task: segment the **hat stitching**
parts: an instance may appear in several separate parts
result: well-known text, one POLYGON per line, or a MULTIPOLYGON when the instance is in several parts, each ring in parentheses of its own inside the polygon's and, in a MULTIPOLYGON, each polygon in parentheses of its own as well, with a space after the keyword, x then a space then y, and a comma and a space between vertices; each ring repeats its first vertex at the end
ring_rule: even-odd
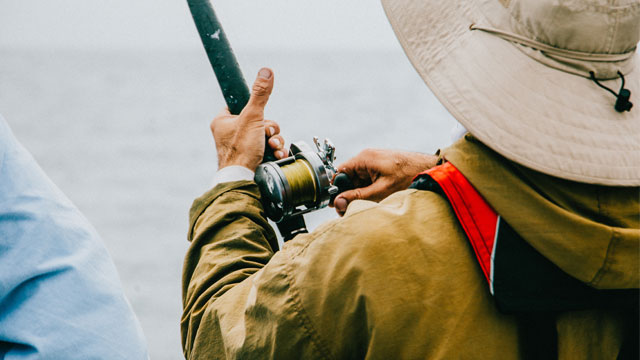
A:
MULTIPOLYGON (((555 103, 562 107, 566 107, 566 103, 559 102, 557 98, 549 98, 540 94, 536 92, 531 92, 530 95, 531 96, 537 97, 544 101, 550 101, 555 103)), ((577 130, 589 130, 591 129, 578 125, 584 123, 580 122, 576 124, 564 123, 562 124, 577 130)), ((529 71, 535 72, 541 68, 532 65, 529 61, 525 64, 531 69, 529 71)), ((581 108, 578 101, 574 104, 576 105, 572 110, 578 111, 582 110, 582 106, 581 108)), ((508 82, 517 81, 519 80, 511 78, 508 82)), ((518 46, 510 42, 507 43, 511 45, 518 46)), ((492 77, 491 77, 486 81, 491 81, 492 77)), ((529 58, 534 61, 537 59, 533 59, 529 58)), ((606 106, 609 106, 608 101, 606 106)), ((492 83, 497 84, 495 81, 492 83)), ((603 100, 603 105, 605 102, 603 100)))
MULTIPOLYGON (((629 151, 621 150, 618 146, 618 154, 628 154, 622 157, 613 155, 613 159, 620 159, 609 163, 602 161, 611 155, 603 155, 601 150, 593 150, 594 156, 591 162, 584 161, 577 163, 573 160, 566 162, 571 157, 571 145, 562 150, 567 156, 557 156, 553 153, 554 141, 562 143, 562 140, 550 138, 541 143, 527 142, 522 143, 524 149, 518 146, 512 148, 519 140, 513 139, 512 134, 504 132, 500 136, 490 132, 494 129, 500 131, 500 121, 489 123, 490 130, 485 134, 483 142, 498 152, 523 165, 559 178, 581 182, 622 186, 638 186, 640 177, 640 167, 636 163, 640 156, 640 152, 636 149, 629 151), (539 163, 527 160, 529 158, 535 161, 541 160, 536 157, 538 153, 545 158, 550 158, 551 162, 539 163), (499 138, 511 137, 512 141, 501 143, 499 138), (519 151, 523 156, 517 155, 519 151), (503 144, 506 148, 498 144, 503 144), (622 169, 618 164, 622 164, 622 169), (512 151, 508 150, 510 146, 512 151)), ((413 42, 409 44, 404 37, 415 33, 418 28, 429 33, 424 24, 416 29, 415 19, 407 24, 401 22, 401 18, 389 11, 392 7, 397 13, 408 12, 415 13, 413 6, 405 7, 409 5, 413 5, 411 1, 401 2, 395 2, 391 0, 383 0, 387 14, 402 45, 412 64, 438 98, 455 117, 467 124, 470 119, 475 119, 475 124, 482 129, 484 120, 479 119, 473 114, 474 108, 468 104, 461 104, 460 99, 454 92, 455 88, 451 87, 451 79, 446 77, 447 72, 452 71, 450 69, 441 74, 438 73, 437 68, 447 67, 451 68, 454 66, 445 59, 438 59, 438 66, 433 66, 433 59, 426 57, 429 48, 434 45, 430 44, 425 53, 423 44, 413 42), (462 111, 469 116, 462 116, 462 111), (458 108, 458 104, 463 106, 458 108), (422 47, 422 51, 418 50, 422 47)), ((604 102, 597 100, 601 95, 603 99, 608 97, 606 93, 593 91, 584 88, 585 99, 577 104, 589 105, 575 114, 589 117, 592 124, 598 124, 594 120, 601 117, 607 118, 611 115, 606 111, 604 102), (595 110, 595 114, 590 112, 595 110)), ((550 85, 559 90, 566 86, 565 81, 569 81, 574 86, 579 86, 578 82, 569 78, 565 75, 558 75, 556 82, 549 67, 535 66, 535 59, 528 55, 528 60, 516 62, 524 69, 526 67, 539 69, 538 75, 551 76, 546 80, 551 81, 550 85)), ((477 3, 461 3, 455 1, 455 7, 465 11, 458 14, 469 21, 483 14, 483 7, 474 10, 468 9, 477 3), (469 11, 475 12, 475 16, 467 17, 469 11)), ((638 133, 630 127, 629 123, 637 118, 634 116, 624 116, 624 127, 614 126, 615 133, 607 134, 608 139, 625 130, 633 134, 638 133)), ((632 77, 631 88, 638 88, 637 71, 632 77)), ((634 146, 635 142, 631 141, 631 136, 624 137, 626 147, 634 146)), ((463 51, 464 46, 453 46, 447 53, 463 51)), ((513 50, 502 49, 509 52, 509 61, 517 61, 513 50)), ((525 47, 504 41, 506 47, 512 46, 517 49, 525 47)), ((456 36, 456 44, 462 39, 471 40, 463 36, 456 36)), ((607 152, 616 151, 616 147, 610 147, 611 150, 603 150, 607 152)), ((596 137, 592 136, 595 145, 599 144, 596 137)), ((461 57, 458 62, 468 65, 461 57)), ((587 153, 579 158, 588 159, 587 153)), ((547 102, 552 101, 554 97, 548 97, 547 102)), ((635 3, 633 7, 639 7, 640 3, 635 3)), ((513 121, 517 120, 517 115, 513 115, 513 121)), ((505 107, 503 114, 510 107, 505 107)), ((573 103, 564 103, 565 106, 573 103)), ((538 87, 543 86, 539 82, 538 87)), ((488 22, 493 23, 493 19, 488 22)))
MULTIPOLYGON (((408 49, 412 47, 410 42, 399 29, 400 29, 393 14, 392 15, 393 10, 386 8, 388 7, 383 6, 383 10, 384 10, 395 34, 402 46, 403 50, 409 59, 414 68, 419 74, 423 74, 418 70, 422 54, 411 52, 408 49)), ((461 40, 468 36, 468 32, 461 32, 461 36, 456 37, 455 39, 449 42, 445 49, 440 51, 436 57, 433 53, 430 54, 432 61, 435 57, 435 61, 428 62, 428 67, 432 68, 437 66, 454 50, 460 45, 461 40)))
MULTIPOLYGON (((571 143, 578 147, 587 148, 601 152, 609 152, 614 153, 618 150, 613 150, 609 147, 605 147, 605 145, 595 144, 586 144, 582 142, 576 142, 569 138, 565 138, 564 141, 571 143)), ((554 134, 557 131, 545 131, 537 125, 526 122, 519 122, 519 125, 527 128, 529 130, 522 131, 523 135, 525 133, 529 134, 533 132, 540 134, 546 137, 554 134)), ((591 129, 577 124, 567 123, 561 123, 567 133, 575 133, 576 131, 585 132, 585 135, 591 135, 598 132, 591 129)), ((494 85, 491 87, 499 89, 508 95, 507 89, 501 89, 496 85, 500 84, 492 79, 494 78, 489 78, 484 81, 491 81, 494 85)), ((543 100, 556 102, 555 98, 549 98, 535 94, 535 95, 543 100)), ((509 116, 514 116, 497 106, 494 111, 500 111, 509 116)), ((527 103, 523 104, 523 105, 528 107, 528 112, 536 113, 535 108, 530 108, 527 103)), ((502 129, 496 127, 494 122, 489 120, 493 127, 497 128, 493 130, 501 131, 502 129)), ((524 143, 531 144, 526 137, 517 136, 525 140, 524 143)), ((592 164, 589 162, 585 161, 584 164, 592 164)), ((464 96, 459 92, 458 92, 459 96, 464 96)), ((511 132, 507 134, 514 136, 511 132)), ((463 117, 468 120, 467 116, 463 117)), ((487 132, 485 128, 483 132, 487 132)))
MULTIPOLYGON (((608 182, 612 180, 608 177, 600 176, 593 172, 588 170, 593 167, 593 163, 588 161, 573 161, 585 165, 582 169, 573 171, 567 168, 564 168, 561 176, 558 169, 538 162, 534 162, 513 152, 509 149, 502 146, 496 142, 487 141, 476 134, 485 134, 481 126, 478 130, 469 120, 457 107, 453 106, 447 97, 441 95, 439 88, 429 86, 438 98, 452 114, 457 119, 464 119, 469 131, 483 143, 495 151, 509 159, 524 166, 549 174, 549 175, 575 181, 591 183, 598 181, 608 182), (579 172, 584 170, 587 174, 579 172)), ((624 176, 620 176, 616 179, 617 185, 636 185, 637 174, 632 173, 638 166, 613 166, 613 168, 620 170, 632 170, 629 172, 625 172, 624 176)), ((425 72, 418 70, 428 84, 438 84, 432 77, 428 76, 425 72)), ((554 158, 558 161, 564 162, 565 158, 561 156, 557 156, 553 153, 546 152, 546 155, 554 158)), ((497 131, 501 130, 496 123, 489 122, 497 131)), ((535 147, 536 144, 525 142, 525 144, 535 147)), ((511 136, 514 134, 503 132, 504 135, 511 136)), ((432 73, 437 76, 436 72, 432 73)))
MULTIPOLYGON (((597 128, 596 130, 582 126, 583 122, 575 123, 565 123, 567 122, 561 124, 567 127, 572 131, 584 131, 589 134, 597 133, 598 132, 597 128)), ((538 93, 533 90, 529 95, 541 98, 541 100, 546 101, 554 102, 560 106, 566 107, 566 103, 559 102, 555 97, 549 98, 538 93)), ((617 150, 611 150, 610 147, 603 147, 605 146, 599 147, 597 143, 594 145, 587 145, 589 146, 611 152, 615 152, 617 150)), ((527 62, 527 66, 531 67, 531 71, 535 71, 541 68, 536 66, 532 66, 530 62, 527 62)), ((579 102, 576 102, 576 106, 573 110, 578 112, 583 109, 579 106, 579 102)), ((539 133, 545 135, 553 135, 550 133, 546 133, 543 131, 536 131, 539 133)), ((584 144, 576 142, 571 142, 576 145, 585 146, 584 144)), ((484 81, 492 81, 493 77, 489 77, 484 81)), ((512 79, 506 82, 517 81, 517 79, 512 79)), ((494 81, 492 82, 497 85, 498 83, 494 81)), ((500 88, 499 86, 495 86, 495 88, 500 88)), ((606 106, 609 106, 608 102, 606 106)), ((512 45, 512 43, 508 43, 512 45)))
MULTIPOLYGON (((584 127, 577 124, 563 123, 563 125, 570 127, 577 130, 585 131, 591 134, 595 133, 593 129, 584 127)), ((563 103, 556 101, 556 98, 548 98, 544 96, 541 96, 542 100, 554 102, 561 106, 566 106, 566 103, 563 103)), ((530 67, 532 71, 539 69, 538 67, 530 66, 530 62, 526 62, 530 67)), ((538 96, 537 92, 531 92, 529 96, 538 96)), ((579 107, 577 107, 573 110, 579 111, 582 109, 579 107)), ((582 145, 579 143, 574 143, 577 145, 582 145)), ((512 43, 511 43, 513 46, 518 46, 512 43)), ((517 79, 512 79, 513 81, 517 81, 517 79)), ((610 106, 609 105, 608 101, 606 106, 610 106)), ((548 135, 543 132, 542 134, 548 135)), ((536 60, 535 58, 531 60, 536 60)), ((605 149, 604 147, 601 149, 605 149)), ((580 103, 575 103, 578 104, 580 103)))
POLYGON ((591 53, 559 48, 536 40, 527 38, 521 35, 494 28, 479 25, 471 24, 469 28, 472 30, 480 30, 499 37, 507 41, 514 42, 549 54, 558 57, 579 60, 599 62, 609 62, 629 60, 635 53, 635 48, 629 52, 617 54, 603 53, 591 53))
MULTIPOLYGON (((631 73, 634 63, 631 59, 637 47, 632 48, 631 50, 620 54, 622 58, 627 58, 620 60, 617 64, 612 61, 604 59, 606 61, 594 61, 598 55, 593 55, 594 59, 582 60, 573 60, 561 55, 553 54, 539 50, 536 47, 526 46, 515 46, 527 56, 548 67, 571 74, 587 78, 589 78, 589 71, 594 71, 598 73, 600 77, 611 79, 617 78, 616 72, 620 70, 624 73, 631 73)), ((522 30, 514 35, 555 48, 562 49, 551 45, 534 35, 532 29, 526 25, 517 17, 517 12, 507 9, 503 16, 507 16, 511 21, 511 25, 505 24, 503 25, 512 28, 519 28, 522 30), (520 35, 520 32, 527 35, 520 35)), ((477 9, 487 18, 487 24, 493 24, 489 16, 484 13, 484 9, 481 7, 477 9)), ((580 53, 580 51, 568 49, 563 49, 568 52, 580 53)), ((605 9, 608 7, 594 7, 593 10, 605 9)), ((629 9, 631 5, 626 5, 620 8, 629 9)), ((635 7, 640 4, 631 4, 635 7)), ((608 44, 613 44, 610 40, 608 44)))
POLYGON ((613 49, 614 44, 614 40, 618 30, 619 20, 620 11, 611 11, 614 15, 615 19, 614 20, 613 26, 610 26, 608 32, 606 41, 609 45, 607 51, 610 53, 613 49))
POLYGON ((539 37, 534 35, 534 32, 530 25, 522 21, 518 15, 513 12, 511 7, 509 7, 509 17, 511 21, 516 23, 521 28, 525 30, 526 34, 530 36, 537 41, 540 41, 539 37))
MULTIPOLYGON (((596 149, 601 152, 609 152, 614 153, 618 151, 604 145, 597 144, 589 144, 573 141, 570 139, 564 139, 564 141, 568 142, 580 147, 588 147, 592 149, 596 149)), ((599 131, 579 125, 584 123, 567 123, 565 122, 560 125, 568 128, 567 131, 572 133, 576 131, 585 132, 586 134, 592 135, 599 131)), ((554 132, 546 132, 542 130, 534 125, 520 121, 520 126, 525 126, 530 130, 525 132, 533 131, 539 134, 546 136, 553 135, 554 132)), ((566 104, 558 102, 557 98, 549 98, 536 93, 533 91, 531 95, 541 98, 541 100, 554 102, 561 106, 566 104)), ((491 76, 484 81, 490 81, 495 85, 492 87, 499 89, 498 82, 494 81, 491 76)), ((501 111, 506 114, 501 108, 496 107, 495 111, 501 111)), ((640 149, 636 148, 637 149, 629 149, 629 151, 638 151, 640 149)), ((585 161, 584 164, 591 164, 585 161)), ((575 109, 578 111, 581 109, 577 108, 575 109)), ((488 121, 492 124, 495 124, 491 121, 488 121)), ((629 166, 624 166, 622 167, 626 168, 629 166)), ((536 113, 535 109, 532 112, 536 113)), ((517 79, 510 79, 514 81, 517 79)), ((506 89, 502 90, 506 92, 506 89)), ((467 119, 469 118, 465 117, 463 118, 467 119)), ((529 143, 526 140, 525 143, 529 143)), ((512 116, 511 114, 507 114, 512 116)))
MULTIPOLYGON (((561 172, 557 168, 546 165, 540 162, 534 162, 526 158, 495 142, 487 141, 480 136, 476 135, 480 141, 498 153, 514 162, 526 167, 545 173, 552 176, 580 182, 592 183, 595 181, 604 181, 608 182, 612 180, 609 177, 601 176, 589 169, 593 169, 593 163, 585 161, 579 161, 576 165, 584 165, 577 169, 564 168, 561 172)), ((638 167, 631 165, 629 166, 613 166, 610 168, 625 172, 617 177, 616 181, 618 186, 637 186, 637 174, 633 173, 638 167)), ((554 158, 557 162, 565 163, 565 157, 557 156, 553 153, 545 152, 545 155, 554 158)), ((471 130, 472 134, 479 134, 472 127, 471 130)), ((511 136, 510 132, 504 134, 511 136)), ((572 160, 575 166, 576 161, 572 160)))
MULTIPOLYGON (((567 8, 575 12, 582 11, 590 11, 600 13, 608 13, 606 14, 615 13, 616 15, 616 28, 619 22, 618 18, 620 14, 630 11, 634 11, 640 7, 640 3, 632 3, 621 5, 610 5, 588 4, 580 3, 581 7, 571 6, 564 6, 567 8)), ((537 36, 536 36, 534 31, 530 24, 526 23, 518 16, 511 11, 509 11, 509 17, 514 22, 529 36, 537 41, 547 44, 547 42, 543 41, 537 36)), ((609 35, 607 40, 610 45, 609 51, 610 53, 613 43, 609 35)), ((558 12, 554 13, 554 17, 558 17, 558 12)), ((562 22, 563 19, 559 19, 554 21, 562 22)), ((611 35, 611 26, 608 31, 611 35)), ((510 6, 509 10, 511 10, 510 6)))

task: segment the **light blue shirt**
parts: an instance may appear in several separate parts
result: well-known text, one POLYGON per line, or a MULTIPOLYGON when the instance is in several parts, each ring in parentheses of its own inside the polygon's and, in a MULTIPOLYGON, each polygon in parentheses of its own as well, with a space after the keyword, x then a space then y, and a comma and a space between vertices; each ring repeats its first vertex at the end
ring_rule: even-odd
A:
POLYGON ((22 145, 16 140, 4 119, 0 115, 0 359, 148 359, 146 344, 139 324, 124 294, 114 265, 98 234, 81 213, 49 179, 22 145))

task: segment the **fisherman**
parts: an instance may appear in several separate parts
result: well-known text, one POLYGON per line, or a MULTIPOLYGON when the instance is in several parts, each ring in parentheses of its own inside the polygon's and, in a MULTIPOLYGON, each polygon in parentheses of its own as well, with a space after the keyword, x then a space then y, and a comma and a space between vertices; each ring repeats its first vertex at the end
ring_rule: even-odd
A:
POLYGON ((98 234, 88 221, 60 190, 49 179, 26 149, 15 138, 5 120, 0 115, 0 359, 148 359, 147 349, 140 325, 125 296, 114 264, 98 234))
POLYGON ((217 185, 195 201, 190 211, 189 250, 184 263, 182 341, 187 359, 233 358, 510 359, 637 359, 640 220, 640 110, 633 108, 630 95, 640 91, 640 71, 634 67, 640 32, 640 0, 586 0, 383 0, 385 11, 402 46, 423 80, 468 133, 435 156, 374 150, 365 151, 338 169, 349 175, 358 188, 336 198, 335 207, 344 216, 294 238, 277 252, 274 232, 266 220, 253 174, 263 155, 265 128, 272 148, 279 150, 283 142, 276 124, 265 124, 263 113, 275 79, 270 69, 260 69, 249 103, 239 116, 219 114, 210 125, 218 153, 217 185))

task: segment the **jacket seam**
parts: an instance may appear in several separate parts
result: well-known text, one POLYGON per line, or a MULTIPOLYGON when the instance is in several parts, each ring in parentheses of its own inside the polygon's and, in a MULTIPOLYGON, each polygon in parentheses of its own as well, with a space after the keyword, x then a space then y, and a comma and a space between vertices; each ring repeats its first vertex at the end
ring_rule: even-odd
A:
MULTIPOLYGON (((301 302, 301 298, 293 281, 292 272, 292 262, 288 261, 285 265, 284 271, 291 293, 292 307, 296 316, 300 322, 301 326, 322 359, 334 359, 327 345, 314 327, 310 318, 307 314, 301 302)), ((291 252, 288 256, 290 260, 298 256, 308 248, 312 242, 341 224, 342 218, 319 232, 307 235, 311 238, 295 252, 291 252)), ((362 214, 372 210, 375 208, 366 208, 351 213, 349 217, 359 216, 363 216, 362 214)), ((413 189, 409 189, 413 194, 419 190, 413 189)))
MULTIPOLYGON (((291 295, 293 309, 302 327, 316 349, 321 358, 326 359, 332 359, 333 357, 327 345, 323 342, 322 338, 314 327, 310 318, 307 314, 302 304, 301 298, 293 281, 292 272, 292 262, 288 261, 285 265, 285 274, 292 296, 291 295)), ((298 256, 310 246, 311 242, 339 225, 341 221, 337 221, 319 232, 314 234, 298 251, 293 252, 288 256, 290 260, 298 256)), ((353 213, 355 215, 372 209, 369 208, 353 213)))
POLYGON ((589 285, 595 287, 597 286, 604 276, 605 273, 608 272, 611 266, 614 251, 615 247, 619 241, 620 238, 615 230, 611 230, 611 236, 610 240, 602 265, 598 270, 592 279, 588 284, 589 285))
MULTIPOLYGON (((299 321, 301 326, 304 330, 305 335, 309 338, 315 349, 322 359, 332 359, 331 354, 328 348, 322 341, 318 333, 315 329, 309 317, 303 307, 297 290, 293 283, 290 268, 292 263, 288 261, 285 268, 285 272, 291 293, 292 305, 294 312, 299 321)), ((303 247, 306 249, 307 246, 303 247)))

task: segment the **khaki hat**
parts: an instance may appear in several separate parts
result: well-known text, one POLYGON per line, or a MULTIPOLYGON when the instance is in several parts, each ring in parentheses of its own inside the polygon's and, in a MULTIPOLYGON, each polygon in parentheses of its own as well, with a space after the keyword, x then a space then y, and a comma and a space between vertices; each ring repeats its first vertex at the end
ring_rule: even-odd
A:
POLYGON ((640 38, 640 0, 382 0, 386 13, 403 48, 420 75, 442 103, 460 123, 482 142, 510 160, 549 175, 585 183, 622 186, 636 186, 640 185, 640 71, 637 64, 636 46, 640 38), (628 91, 639 99, 635 108, 625 99, 628 91))

